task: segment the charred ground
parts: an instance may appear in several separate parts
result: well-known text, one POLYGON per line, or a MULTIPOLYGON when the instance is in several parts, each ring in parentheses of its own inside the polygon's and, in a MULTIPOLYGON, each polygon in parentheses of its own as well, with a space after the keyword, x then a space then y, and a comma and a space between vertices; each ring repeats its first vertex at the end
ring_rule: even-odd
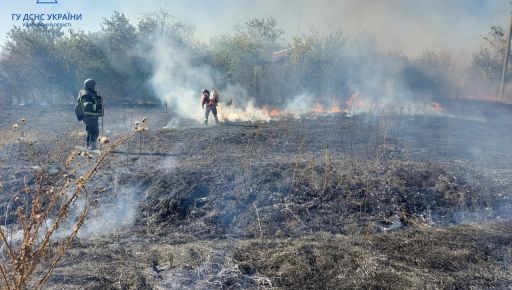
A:
MULTIPOLYGON (((158 288, 162 289, 317 288, 504 288, 512 285, 511 160, 510 109, 503 104, 453 101, 443 104, 446 111, 432 115, 408 115, 400 113, 316 116, 257 123, 234 122, 206 128, 175 119, 158 108, 113 108, 105 119, 105 131, 110 135, 120 134, 146 115, 150 117, 151 130, 133 139, 115 153, 116 158, 90 187, 95 189, 96 209, 82 235, 50 281, 49 288, 158 288)), ((23 185, 23 176, 30 176, 34 164, 55 171, 66 150, 81 143, 80 126, 64 108, 56 111, 37 108, 13 111, 2 117, 2 124, 13 124, 21 115, 28 118, 24 139, 4 148, 3 178, 4 194, 23 185)), ((8 194, 2 196, 2 225, 14 222, 8 194)))

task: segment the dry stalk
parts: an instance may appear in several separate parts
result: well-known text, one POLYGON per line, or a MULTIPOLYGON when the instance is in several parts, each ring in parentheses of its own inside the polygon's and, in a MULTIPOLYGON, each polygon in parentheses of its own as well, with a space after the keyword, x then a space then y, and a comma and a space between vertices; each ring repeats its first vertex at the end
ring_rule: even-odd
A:
POLYGON ((299 152, 298 155, 294 156, 293 167, 294 165, 293 173, 292 177, 290 190, 293 191, 294 189, 294 184, 297 171, 297 168, 299 163, 298 156, 300 156, 302 154, 304 143, 304 138, 302 138, 301 141, 299 148, 299 152))
POLYGON ((286 210, 291 213, 291 215, 305 227, 306 227, 306 226, 299 217, 292 212, 289 208, 287 204, 286 203, 285 208, 286 210))
POLYGON ((255 208, 258 224, 260 235, 259 239, 260 238, 261 239, 263 234, 262 233, 261 221, 260 218, 258 209, 255 203, 253 203, 253 207, 255 208))
POLYGON ((325 150, 325 165, 324 182, 322 192, 322 194, 326 194, 324 193, 326 192, 329 179, 329 175, 330 171, 329 169, 330 165, 329 158, 328 147, 326 147, 325 150))
POLYGON ((78 178, 74 177, 81 168, 80 162, 76 161, 80 156, 89 159, 94 159, 89 153, 76 150, 71 151, 64 163, 64 169, 56 176, 48 176, 44 170, 40 169, 36 170, 34 185, 29 184, 26 178, 20 196, 27 196, 25 204, 18 202, 17 206, 16 217, 22 231, 22 238, 18 241, 7 238, 8 228, 0 228, 0 238, 8 255, 0 266, 1 280, 5 289, 41 289, 47 282, 56 266, 62 259, 85 222, 89 212, 89 198, 85 186, 93 179, 97 172, 112 160, 111 154, 113 150, 135 135, 147 129, 147 124, 144 120, 144 125, 136 127, 134 132, 124 135, 114 142, 96 158, 88 170, 78 178), (64 232, 64 238, 59 241, 53 239, 61 224, 69 220, 70 209, 78 199, 83 196, 85 204, 70 232, 64 232), (37 268, 43 273, 41 278, 34 277, 37 268), (47 264, 45 268, 38 267, 44 260, 47 264))

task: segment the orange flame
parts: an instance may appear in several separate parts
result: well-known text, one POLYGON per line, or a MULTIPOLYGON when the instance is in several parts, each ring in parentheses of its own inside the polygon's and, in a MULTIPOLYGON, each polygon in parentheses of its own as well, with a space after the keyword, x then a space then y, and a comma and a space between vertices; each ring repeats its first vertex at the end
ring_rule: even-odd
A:
POLYGON ((323 106, 318 103, 317 103, 312 107, 311 112, 311 113, 320 114, 321 114, 325 113, 325 111, 323 107, 323 106))
MULTIPOLYGON (((442 112, 444 109, 440 103, 436 102, 429 103, 405 102, 398 101, 390 103, 373 99, 367 99, 360 96, 358 92, 354 92, 343 104, 342 98, 338 97, 332 97, 330 103, 324 104, 317 102, 306 111, 291 111, 288 109, 279 109, 265 106, 261 107, 256 107, 250 104, 242 108, 235 105, 229 106, 225 108, 219 106, 219 110, 222 120, 227 121, 269 121, 273 119, 277 119, 293 117, 299 117, 305 114, 322 115, 326 115, 342 113, 350 114, 374 110, 383 110, 383 112, 390 112, 397 109, 401 112, 410 113, 423 113, 442 112)), ((493 97, 489 97, 490 100, 498 100, 493 97)))
POLYGON ((337 114, 335 113, 341 113, 342 111, 338 106, 334 105, 330 108, 329 113, 337 114))
POLYGON ((346 102, 345 104, 345 108, 344 113, 348 113, 352 112, 356 110, 366 109, 368 106, 368 102, 365 100, 361 99, 358 92, 354 92, 351 96, 346 102))
POLYGON ((311 108, 310 113, 315 114, 332 114, 341 113, 342 111, 342 110, 339 106, 335 105, 333 105, 329 108, 325 108, 325 107, 318 103, 317 103, 311 108))
POLYGON ((274 119, 281 118, 287 115, 286 112, 280 110, 276 108, 272 108, 264 107, 262 108, 261 109, 262 113, 266 114, 267 115, 271 118, 274 119))
POLYGON ((275 118, 281 117, 283 114, 284 113, 279 110, 274 108, 275 109, 271 109, 268 114, 269 114, 270 117, 275 118))

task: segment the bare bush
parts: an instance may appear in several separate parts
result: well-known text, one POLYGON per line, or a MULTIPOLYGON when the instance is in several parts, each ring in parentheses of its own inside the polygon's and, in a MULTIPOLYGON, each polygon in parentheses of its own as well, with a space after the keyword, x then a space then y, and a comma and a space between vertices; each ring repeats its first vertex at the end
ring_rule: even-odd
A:
MULTIPOLYGON (((0 238, 3 244, 0 268, 1 281, 5 289, 41 289, 48 280, 57 265, 71 246, 79 231, 86 221, 89 211, 90 201, 86 187, 96 175, 100 169, 105 167, 113 158, 112 151, 132 137, 147 129, 147 121, 145 120, 132 132, 122 136, 113 142, 102 136, 99 140, 105 148, 98 156, 94 156, 91 152, 75 149, 71 151, 61 168, 57 173, 39 166, 34 167, 34 177, 30 178, 25 175, 23 188, 13 194, 13 198, 16 208, 16 222, 8 227, 0 227, 0 238), (79 199, 84 199, 83 207, 77 216, 73 216, 70 211, 79 199), (63 224, 71 224, 71 229, 62 229, 63 224)), ((0 146, 9 135, 1 134, 0 146)))

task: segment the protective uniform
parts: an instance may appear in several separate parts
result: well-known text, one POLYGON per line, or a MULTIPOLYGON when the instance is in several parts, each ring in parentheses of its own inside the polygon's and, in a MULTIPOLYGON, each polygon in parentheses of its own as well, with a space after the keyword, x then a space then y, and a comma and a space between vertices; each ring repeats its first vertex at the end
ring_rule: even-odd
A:
POLYGON ((99 133, 99 126, 98 121, 99 117, 103 116, 103 107, 102 98, 95 90, 95 81, 91 79, 87 79, 84 83, 84 89, 80 91, 75 108, 78 120, 83 120, 86 126, 86 130, 87 134, 86 140, 87 148, 92 150, 96 150, 96 143, 99 133))
POLYGON ((205 115, 204 124, 206 125, 208 122, 208 120, 210 112, 212 113, 215 119, 216 124, 217 123, 219 122, 217 116, 217 106, 219 102, 219 95, 217 91, 215 89, 212 93, 211 97, 209 91, 205 89, 204 91, 203 89, 202 104, 202 108, 205 109, 205 115))

